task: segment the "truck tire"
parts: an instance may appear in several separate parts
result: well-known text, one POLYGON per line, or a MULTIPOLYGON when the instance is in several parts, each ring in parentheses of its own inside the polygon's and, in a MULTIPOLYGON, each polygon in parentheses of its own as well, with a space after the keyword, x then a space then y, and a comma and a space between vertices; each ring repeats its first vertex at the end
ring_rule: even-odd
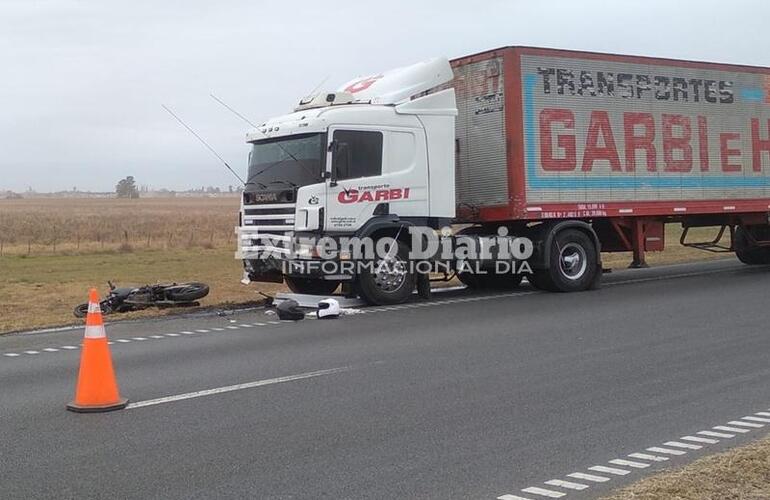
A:
POLYGON ((757 265, 770 264, 770 248, 766 247, 759 247, 751 244, 751 240, 747 234, 747 229, 742 226, 738 226, 735 231, 735 236, 734 247, 737 258, 743 263, 749 265, 757 265))
POLYGON ((284 278, 287 285, 290 290, 295 293, 313 295, 330 295, 335 292, 339 285, 338 281, 325 280, 319 279, 285 276, 284 278))
POLYGON ((587 290, 593 286, 596 276, 599 271, 597 264, 597 250, 592 238, 580 230, 572 229, 565 229, 556 234, 553 238, 549 250, 549 268, 535 271, 528 279, 535 288, 556 292, 573 292, 587 290))
POLYGON ((489 274, 479 274, 467 272, 459 272, 457 275, 458 279, 469 288, 482 290, 486 289, 497 290, 506 290, 513 289, 519 286, 523 275, 510 273, 500 274, 494 274, 491 270, 489 274))
POLYGON ((357 276, 357 289, 362 298, 371 305, 389 305, 403 303, 411 296, 416 284, 416 276, 410 267, 408 258, 409 248, 403 242, 397 242, 397 251, 387 259, 378 258, 371 267, 365 266, 357 276))

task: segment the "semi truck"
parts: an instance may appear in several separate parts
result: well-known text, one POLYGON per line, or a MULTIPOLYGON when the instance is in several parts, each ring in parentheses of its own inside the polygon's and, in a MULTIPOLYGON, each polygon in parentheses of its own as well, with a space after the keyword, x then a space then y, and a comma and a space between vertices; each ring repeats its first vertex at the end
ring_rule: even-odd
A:
MULTIPOLYGON (((247 181, 241 203, 237 258, 244 260, 244 281, 285 282, 295 293, 330 294, 339 287, 376 305, 403 302, 431 278, 408 267, 412 229, 434 235, 450 247, 491 236, 531 242, 526 279, 537 289, 562 292, 582 291, 600 286, 603 252, 633 252, 632 267, 646 267, 645 252, 664 250, 666 224, 682 224, 681 244, 704 250, 734 252, 745 265, 770 264, 770 68, 530 47, 504 47, 455 59, 438 58, 394 70, 353 79, 334 91, 319 92, 301 100, 292 113, 269 119, 246 135, 251 148, 247 181), (325 259, 319 247, 298 243, 305 236, 334 241, 345 236, 392 243, 370 268, 341 272, 338 267, 291 266, 325 259), (714 227, 714 240, 690 241, 690 228, 714 227)), ((477 273, 451 262, 446 269, 473 288, 516 288, 523 273, 496 272, 491 264, 501 256, 493 251, 475 259, 477 273)), ((339 263, 352 257, 343 252, 326 259, 339 263)))

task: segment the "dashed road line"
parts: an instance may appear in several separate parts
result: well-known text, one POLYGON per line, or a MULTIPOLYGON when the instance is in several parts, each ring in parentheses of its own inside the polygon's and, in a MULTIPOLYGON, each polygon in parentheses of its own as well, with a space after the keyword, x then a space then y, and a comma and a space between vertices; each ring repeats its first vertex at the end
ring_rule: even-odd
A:
POLYGON ((681 450, 675 450, 666 448, 656 447, 650 447, 645 450, 655 453, 661 453, 665 454, 678 456, 686 454, 686 452, 681 450))
POLYGON ((631 472, 627 470, 604 466, 593 466, 588 468, 588 470, 621 476, 626 475, 631 472))
POLYGON ((748 429, 734 427, 724 426, 714 426, 713 429, 730 432, 741 433, 747 433, 751 431, 748 429))
MULTIPOLYGON (((770 409, 764 412, 760 412, 728 422, 729 425, 722 425, 711 427, 715 430, 702 430, 682 437, 675 441, 666 441, 660 446, 653 446, 645 449, 646 453, 637 452, 626 455, 633 460, 621 458, 611 459, 607 463, 613 467, 602 465, 596 465, 586 468, 593 473, 574 472, 566 475, 567 478, 579 480, 590 483, 602 483, 609 482, 613 476, 625 476, 636 470, 649 468, 653 463, 662 462, 685 455, 689 452, 701 450, 705 446, 717 444, 721 442, 719 438, 726 439, 733 438, 738 434, 745 434, 757 429, 765 427, 765 423, 770 423, 770 409), (592 472, 603 473, 598 475, 592 472)), ((571 490, 580 491, 590 488, 591 484, 578 483, 557 478, 544 481, 545 485, 571 490)), ((531 486, 520 491, 528 494, 554 498, 560 498, 566 496, 568 492, 550 490, 536 486, 531 486)), ((506 494, 498 497, 498 500, 519 500, 523 498, 515 495, 506 494)))
POLYGON ((614 459, 609 461, 610 464, 624 466, 641 469, 646 468, 650 466, 650 464, 634 461, 622 459, 614 459))
POLYGON ((729 425, 740 426, 754 428, 760 428, 764 427, 764 424, 755 423, 747 422, 736 420, 728 422, 729 425))
MULTIPOLYGON (((229 330, 238 330, 244 328, 264 327, 270 325, 278 325, 286 322, 293 323, 293 321, 269 321, 268 323, 258 322, 249 324, 245 323, 223 327, 214 327, 159 334, 116 339, 107 341, 109 345, 122 344, 152 340, 157 340, 185 336, 195 335, 214 332, 223 332, 229 330)), ((57 347, 48 347, 36 350, 29 350, 14 352, 2 353, 3 356, 10 358, 18 358, 26 355, 31 356, 43 353, 51 353, 69 350, 76 350, 81 346, 71 345, 65 345, 57 347)))
POLYGON ((566 496, 566 493, 537 487, 529 487, 521 490, 525 493, 529 493, 551 498, 560 498, 566 496))
POLYGON ((584 473, 578 472, 567 474, 568 477, 600 483, 610 481, 610 478, 602 476, 595 475, 584 473))
POLYGON ((694 450, 698 450, 702 448, 702 446, 689 443, 685 443, 674 441, 670 441, 663 443, 664 446, 694 450))
POLYGON ((551 486, 555 486, 580 491, 589 488, 589 485, 578 483, 557 479, 554 479, 545 482, 544 484, 551 486))
POLYGON ((715 439, 707 438, 696 436, 684 436, 679 439, 681 440, 709 444, 714 444, 719 443, 719 440, 715 439))
POLYGON ((742 417, 742 420, 745 420, 755 422, 770 423, 770 419, 766 418, 759 417, 753 416, 745 416, 747 417, 742 417))
POLYGON ((707 436, 709 436, 721 438, 732 438, 736 436, 733 434, 728 434, 723 432, 705 431, 700 431, 696 434, 707 436))
POLYGON ((651 461, 655 462, 668 461, 669 459, 668 457, 664 457, 653 455, 642 453, 634 453, 627 455, 631 458, 635 458, 638 459, 651 461))

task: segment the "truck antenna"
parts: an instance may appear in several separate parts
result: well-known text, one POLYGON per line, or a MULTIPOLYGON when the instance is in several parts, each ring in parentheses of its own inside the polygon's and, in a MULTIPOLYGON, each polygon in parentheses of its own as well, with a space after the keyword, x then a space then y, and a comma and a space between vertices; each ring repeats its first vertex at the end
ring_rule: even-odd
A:
POLYGON ((224 159, 221 155, 220 155, 201 137, 167 106, 165 104, 161 104, 164 110, 168 112, 173 117, 213 154, 221 161, 224 165, 241 183, 245 185, 245 181, 238 175, 224 159))
MULTIPOLYGON (((258 131, 264 136, 269 139, 270 137, 251 121, 212 93, 210 93, 210 97, 235 115, 258 131)), ((307 167, 301 162, 279 142, 275 142, 275 145, 279 147, 287 156, 307 170, 307 167)), ((247 183, 251 182, 252 178, 262 173, 276 164, 275 162, 266 168, 258 172, 247 179, 247 183)))
POLYGON ((210 93, 210 97, 242 120, 256 129, 258 129, 257 125, 256 125, 251 121, 240 113, 234 109, 212 93, 210 93))

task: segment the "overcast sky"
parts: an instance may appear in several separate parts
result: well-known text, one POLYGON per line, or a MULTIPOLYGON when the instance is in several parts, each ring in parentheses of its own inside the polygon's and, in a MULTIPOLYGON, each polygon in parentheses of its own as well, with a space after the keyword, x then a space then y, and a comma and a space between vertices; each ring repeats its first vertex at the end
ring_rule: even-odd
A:
POLYGON ((112 190, 118 178, 133 174, 141 185, 182 189, 207 185, 226 186, 238 182, 160 107, 166 103, 212 144, 237 169, 244 172, 248 150, 243 138, 248 127, 209 98, 211 91, 256 122, 290 111, 296 101, 328 76, 326 87, 333 88, 347 79, 441 55, 455 57, 505 45, 531 45, 770 66, 770 1, 711 0, 580 1, 568 0, 404 1, 364 2, 180 0, 150 1, 0 0, 0 189, 51 191, 63 189, 112 190))

